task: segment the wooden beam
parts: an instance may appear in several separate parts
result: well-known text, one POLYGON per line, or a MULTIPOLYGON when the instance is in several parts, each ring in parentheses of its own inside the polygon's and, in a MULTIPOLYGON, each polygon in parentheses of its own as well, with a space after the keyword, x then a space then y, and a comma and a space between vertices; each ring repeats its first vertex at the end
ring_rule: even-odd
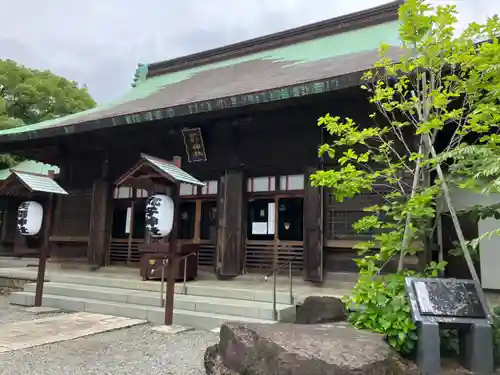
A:
POLYGON ((162 176, 157 173, 152 174, 150 173, 151 174, 146 174, 132 177, 132 179, 136 179, 140 180, 144 179, 159 178, 163 178, 163 176, 162 176))
POLYGON ((89 237, 87 236, 54 236, 54 235, 49 237, 49 241, 52 242, 56 242, 75 243, 85 243, 89 241, 89 237))
MULTIPOLYGON (((194 222, 195 220, 194 235, 193 242, 195 243, 199 243, 200 241, 200 234, 201 230, 200 225, 201 227, 202 206, 202 201, 198 198, 195 202, 195 217, 194 222)), ((179 219, 181 218, 177 218, 175 219, 179 219)))

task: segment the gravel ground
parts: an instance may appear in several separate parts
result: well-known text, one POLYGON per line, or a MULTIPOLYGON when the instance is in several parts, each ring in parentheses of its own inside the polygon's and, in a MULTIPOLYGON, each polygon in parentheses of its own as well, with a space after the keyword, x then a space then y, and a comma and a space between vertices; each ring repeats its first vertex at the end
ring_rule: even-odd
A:
MULTIPOLYGON (((8 297, 0 295, 0 324, 4 324, 19 321, 26 321, 58 315, 62 313, 54 313, 37 315, 29 312, 23 311, 21 307, 9 305, 8 301, 8 297)), ((0 375, 2 374, 0 371, 0 375)))
MULTIPOLYGON (((203 357, 206 348, 218 342, 218 334, 204 331, 192 331, 170 336, 152 331, 150 325, 142 325, 130 328, 112 331, 68 341, 0 354, 0 375, 85 375, 89 374, 112 375, 204 375, 203 357)), ((0 324, 18 321, 31 320, 58 314, 35 315, 23 311, 17 307, 8 305, 6 297, 0 296, 0 324)))
POLYGON ((218 341, 218 335, 212 332, 198 331, 192 331, 171 336, 160 334, 151 330, 151 326, 144 325, 95 335, 58 343, 0 354, 0 375, 81 375, 86 374, 115 375, 204 375, 203 357, 205 349, 218 341))

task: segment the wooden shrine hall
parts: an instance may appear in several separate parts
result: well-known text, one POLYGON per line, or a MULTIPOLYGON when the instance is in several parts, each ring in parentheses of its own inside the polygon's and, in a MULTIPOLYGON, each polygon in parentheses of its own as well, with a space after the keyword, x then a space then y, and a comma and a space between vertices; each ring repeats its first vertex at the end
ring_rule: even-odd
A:
MULTIPOLYGON (((401 1, 395 1, 379 7, 196 54, 151 64, 139 64, 131 90, 121 98, 81 113, 40 123, 0 131, 1 151, 58 167, 56 182, 69 193, 56 196, 52 207, 52 222, 49 240, 51 262, 82 262, 101 267, 109 265, 139 266, 142 248, 151 241, 144 227, 147 198, 156 191, 154 175, 171 176, 178 184, 178 205, 175 216, 175 235, 179 244, 196 245, 198 267, 221 278, 234 277, 244 273, 267 273, 279 265, 291 263, 293 272, 312 282, 322 282, 326 272, 355 272, 353 245, 363 237, 353 231, 352 224, 362 216, 364 207, 371 205, 377 193, 341 203, 336 202, 328 191, 311 187, 308 177, 318 169, 331 167, 328 159, 318 159, 318 148, 330 136, 317 126, 317 119, 327 113, 350 117, 361 123, 367 120, 370 109, 365 94, 359 87, 362 74, 378 60, 378 47, 382 41, 390 46, 390 53, 397 53, 399 45, 397 11, 401 1), (120 179, 132 168, 140 168, 148 183, 121 184, 120 179)), ((12 218, 18 206, 12 201, 3 210, 0 250, 3 254, 22 254, 21 247, 7 243, 12 237, 12 218)))

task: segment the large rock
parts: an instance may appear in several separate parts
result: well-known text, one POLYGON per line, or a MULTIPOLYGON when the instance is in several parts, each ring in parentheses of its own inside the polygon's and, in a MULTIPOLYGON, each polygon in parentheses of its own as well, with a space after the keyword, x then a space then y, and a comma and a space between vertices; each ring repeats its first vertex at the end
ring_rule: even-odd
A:
POLYGON ((304 301, 302 305, 298 310, 295 322, 295 324, 313 324, 342 321, 346 319, 347 315, 347 311, 344 303, 338 298, 326 296, 309 296, 304 301))
POLYGON ((226 324, 221 327, 219 344, 207 349, 205 356, 205 368, 207 375, 339 375, 400 375, 413 373, 389 347, 380 335, 355 329, 346 323, 339 323, 327 325, 299 325, 279 323, 270 325, 260 324, 239 325, 235 324, 226 324))
POLYGON ((228 375, 239 375, 233 371, 229 368, 225 366, 219 353, 219 345, 217 344, 207 348, 204 356, 204 360, 205 370, 207 374, 228 375))

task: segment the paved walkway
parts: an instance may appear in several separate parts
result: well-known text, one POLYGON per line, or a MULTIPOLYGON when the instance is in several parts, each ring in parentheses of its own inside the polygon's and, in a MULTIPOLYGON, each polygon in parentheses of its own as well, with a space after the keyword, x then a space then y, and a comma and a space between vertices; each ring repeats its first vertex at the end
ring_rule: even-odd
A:
POLYGON ((8 352, 58 342, 70 340, 95 334, 138 325, 146 323, 145 321, 141 320, 97 314, 83 313, 77 313, 73 314, 67 314, 28 321, 17 322, 0 325, 0 353, 8 352))

